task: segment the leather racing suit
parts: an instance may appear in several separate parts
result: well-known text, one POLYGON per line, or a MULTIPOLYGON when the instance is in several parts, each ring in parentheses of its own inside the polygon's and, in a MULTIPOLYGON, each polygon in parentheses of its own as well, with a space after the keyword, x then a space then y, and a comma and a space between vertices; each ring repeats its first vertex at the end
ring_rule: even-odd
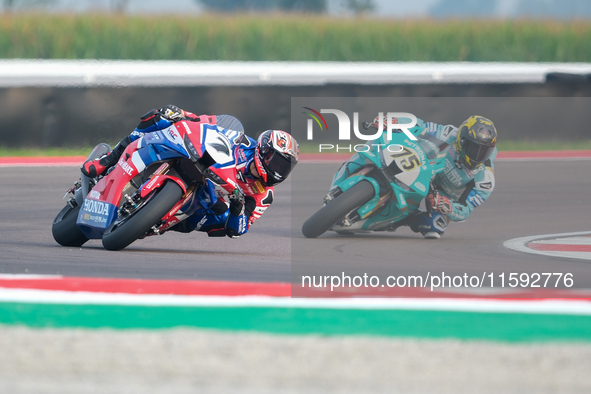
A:
POLYGON ((446 152, 444 169, 434 177, 433 184, 437 189, 437 193, 449 199, 451 205, 445 214, 435 211, 430 216, 425 213, 418 215, 410 226, 413 231, 422 233, 435 232, 441 235, 444 231, 449 220, 459 222, 467 219, 474 209, 481 205, 489 197, 495 186, 494 165, 494 159, 498 153, 496 147, 490 158, 472 170, 461 162, 456 142, 458 133, 458 128, 452 125, 442 125, 417 119, 417 126, 422 128, 427 132, 423 136, 432 143, 434 148, 446 152))

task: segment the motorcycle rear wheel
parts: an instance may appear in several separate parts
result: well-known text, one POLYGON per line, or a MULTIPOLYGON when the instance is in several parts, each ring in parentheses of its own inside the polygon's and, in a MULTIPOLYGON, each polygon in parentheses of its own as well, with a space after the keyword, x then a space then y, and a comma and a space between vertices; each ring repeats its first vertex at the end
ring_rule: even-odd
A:
POLYGON ((52 229, 52 234, 56 242, 63 246, 73 247, 77 247, 81 246, 89 240, 81 231, 76 224, 80 207, 78 205, 72 208, 70 205, 66 205, 57 215, 53 222, 52 229))
POLYGON ((361 206, 374 197, 375 193, 373 185, 368 180, 362 180, 327 204, 308 219, 304 223, 302 227, 302 232, 305 237, 310 238, 315 238, 324 233, 351 211, 361 206))
POLYGON ((173 181, 167 181, 164 186, 153 195, 146 204, 133 213, 127 218, 112 225, 104 233, 102 239, 103 246, 108 250, 120 250, 126 247, 142 236, 165 215, 170 211, 181 198, 183 194, 181 187, 173 181))

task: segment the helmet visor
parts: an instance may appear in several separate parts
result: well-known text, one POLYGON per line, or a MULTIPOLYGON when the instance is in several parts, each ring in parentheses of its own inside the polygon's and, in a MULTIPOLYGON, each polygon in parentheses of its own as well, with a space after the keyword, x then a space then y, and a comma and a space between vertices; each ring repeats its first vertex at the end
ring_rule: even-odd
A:
POLYGON ((292 169, 292 161, 281 154, 275 151, 270 151, 263 157, 263 165, 267 172, 267 180, 266 184, 270 186, 281 182, 287 178, 290 173, 292 169))
POLYGON ((482 163, 488 159, 492 154, 495 148, 495 146, 482 145, 464 138, 461 145, 464 152, 469 159, 476 164, 482 163))

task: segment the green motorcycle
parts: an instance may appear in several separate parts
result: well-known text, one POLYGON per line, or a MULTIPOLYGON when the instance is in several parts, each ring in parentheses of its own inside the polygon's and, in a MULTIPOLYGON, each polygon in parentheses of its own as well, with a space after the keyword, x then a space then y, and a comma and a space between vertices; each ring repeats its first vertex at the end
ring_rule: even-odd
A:
MULTIPOLYGON (((376 231, 393 231, 400 226, 409 224, 413 216, 419 213, 419 204, 428 195, 433 177, 444 169, 446 143, 434 137, 422 128, 416 126, 409 130, 417 139, 413 140, 403 133, 393 133, 391 141, 387 139, 387 133, 383 132, 379 138, 360 145, 361 149, 342 165, 334 176, 330 189, 324 200, 324 206, 304 222, 302 229, 304 236, 308 238, 315 238, 329 230, 345 234, 376 231)), ((363 122, 364 128, 375 127, 375 123, 363 122)))

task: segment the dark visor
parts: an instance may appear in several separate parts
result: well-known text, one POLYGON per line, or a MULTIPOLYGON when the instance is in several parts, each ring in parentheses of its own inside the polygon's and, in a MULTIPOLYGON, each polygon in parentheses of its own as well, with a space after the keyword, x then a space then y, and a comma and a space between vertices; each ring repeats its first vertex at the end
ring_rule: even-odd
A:
POLYGON ((495 147, 493 146, 480 145, 475 142, 465 139, 462 143, 462 147, 467 157, 472 161, 476 163, 482 163, 488 159, 494 151, 495 147))
POLYGON ((278 152, 273 152, 266 155, 264 159, 264 166, 266 169, 269 176, 270 174, 272 178, 280 182, 284 180, 290 173, 292 168, 292 164, 290 160, 286 158, 278 152))

